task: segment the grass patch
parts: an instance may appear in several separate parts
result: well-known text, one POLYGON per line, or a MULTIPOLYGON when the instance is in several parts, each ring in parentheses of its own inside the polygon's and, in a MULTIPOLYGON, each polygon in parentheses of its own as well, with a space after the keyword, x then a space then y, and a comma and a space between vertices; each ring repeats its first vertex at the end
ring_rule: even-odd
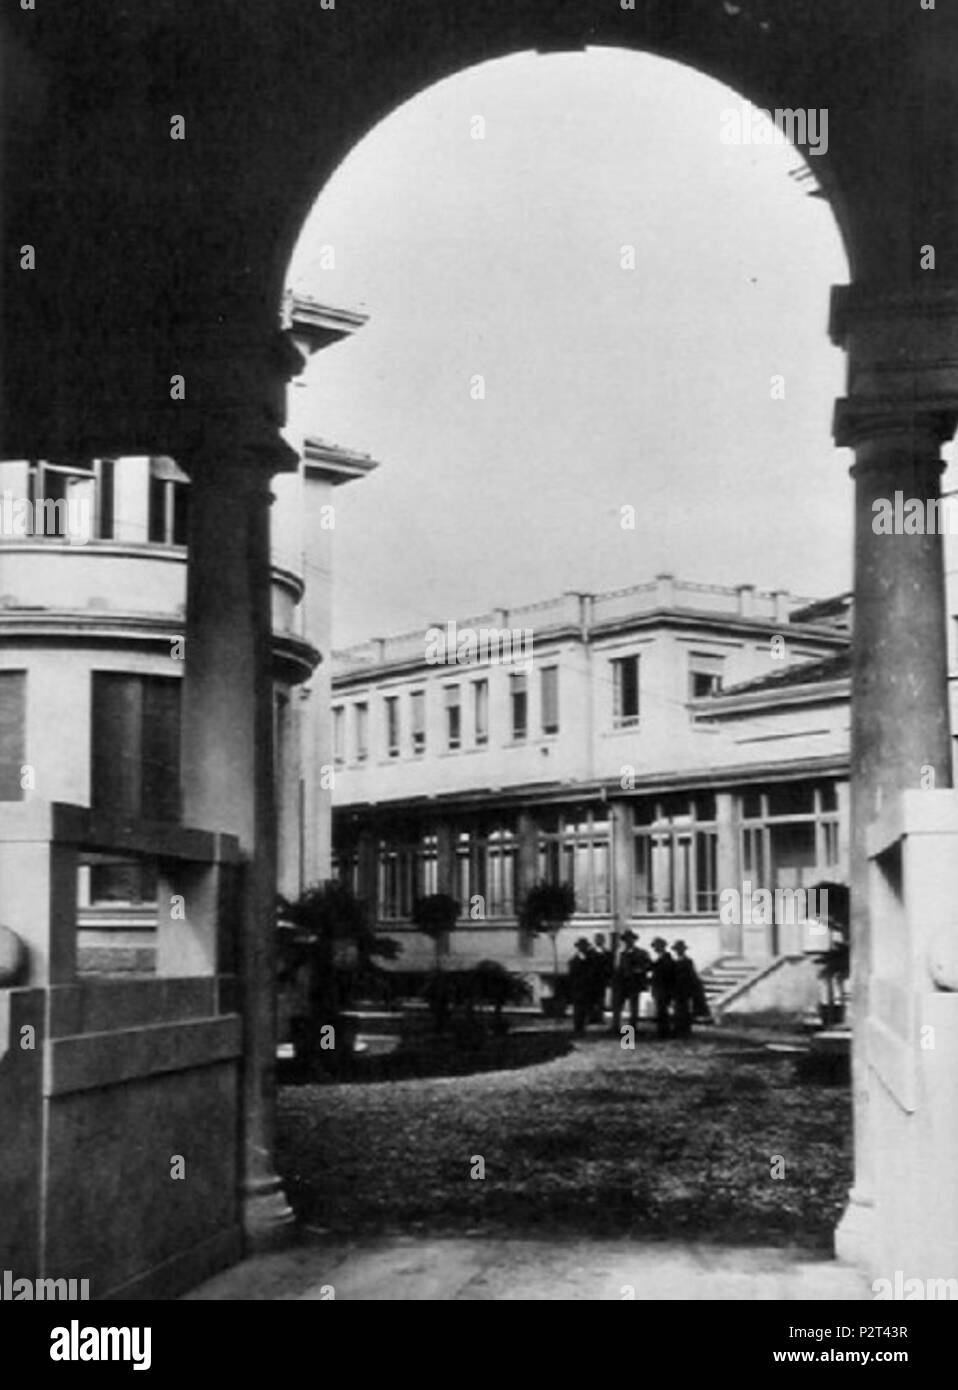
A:
POLYGON ((344 1236, 400 1233, 583 1234, 710 1239, 748 1243, 826 1245, 843 1208, 851 1178, 850 1099, 847 1089, 797 1081, 794 1059, 777 1053, 735 1061, 734 1044, 696 1038, 692 1043, 641 1044, 629 1053, 612 1040, 592 1041, 569 1055, 519 1071, 369 1085, 303 1086, 280 1090, 279 1156, 290 1199, 302 1219, 344 1236), (475 1155, 484 1158, 486 1178, 470 1178, 475 1155), (784 1179, 770 1176, 774 1158, 784 1159, 784 1179))

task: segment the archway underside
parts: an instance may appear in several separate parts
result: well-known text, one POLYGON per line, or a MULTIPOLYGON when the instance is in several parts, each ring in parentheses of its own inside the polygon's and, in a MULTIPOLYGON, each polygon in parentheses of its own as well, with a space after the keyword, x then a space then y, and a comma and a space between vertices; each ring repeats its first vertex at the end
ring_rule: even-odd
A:
POLYGON ((958 163, 958 93, 948 40, 958 36, 958 15, 950 8, 904 13, 896 0, 744 0, 733 6, 718 0, 637 0, 634 10, 603 0, 493 0, 452 9, 446 0, 379 0, 376 5, 325 10, 315 3, 216 9, 163 5, 121 16, 104 0, 62 13, 24 12, 4 23, 4 170, 8 265, 16 266, 21 245, 36 247, 35 271, 9 270, 5 281, 1 445, 5 456, 153 450, 201 457, 211 441, 244 434, 268 439, 280 415, 285 364, 271 341, 285 268, 302 222, 322 185, 356 141, 394 107, 428 85, 476 63, 525 49, 552 51, 598 44, 648 51, 702 70, 761 107, 829 109, 829 151, 814 164, 843 232, 855 280, 888 286, 918 279, 920 244, 935 243, 941 279, 958 263, 958 217, 952 215, 958 163), (192 384, 185 401, 170 401, 169 381, 178 372, 192 384), (171 140, 172 116, 185 117, 186 139, 171 140))

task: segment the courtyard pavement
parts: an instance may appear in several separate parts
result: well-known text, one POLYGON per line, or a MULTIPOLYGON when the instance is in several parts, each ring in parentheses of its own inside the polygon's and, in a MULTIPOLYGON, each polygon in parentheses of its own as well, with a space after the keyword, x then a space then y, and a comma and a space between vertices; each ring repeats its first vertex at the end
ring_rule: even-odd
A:
POLYGON ((513 1071, 360 1086, 288 1088, 283 1094, 289 1191, 297 1191, 301 1222, 296 1240, 285 1250, 253 1256, 187 1294, 188 1300, 614 1301, 869 1301, 874 1297, 864 1275, 827 1257, 821 1240, 804 1245, 781 1240, 786 1184, 767 1186, 767 1154, 794 1152, 795 1223, 808 1234, 808 1217, 819 1215, 834 1188, 844 1193, 847 1177, 836 1157, 836 1137, 844 1131, 845 1090, 796 1087, 784 1054, 802 1050, 801 1039, 710 1031, 691 1047, 670 1045, 629 1054, 599 1035, 549 1063, 513 1071), (674 1216, 711 1199, 716 1183, 728 1185, 755 1232, 752 1244, 653 1233, 540 1233, 528 1228, 543 1200, 541 1173, 562 1184, 548 1216, 574 1211, 578 1185, 586 1181, 608 1201, 624 1168, 636 1187, 648 1167, 657 1200, 677 1181, 684 1184, 667 1211, 674 1216), (498 1179, 517 1200, 498 1209, 499 1231, 481 1227, 486 1201, 497 1197, 495 1172, 481 1203, 472 1184, 451 1180, 486 1128, 503 1149, 498 1179), (390 1217, 428 1228, 378 1234, 369 1229, 387 1198, 390 1217), (641 1145, 634 1146, 630 1124, 638 1099, 655 1110, 641 1145), (540 1142, 524 1157, 526 1129, 540 1142), (586 1129, 589 1143, 573 1142, 586 1129))
POLYGON ((328 1241, 305 1233, 302 1243, 285 1251, 254 1256, 208 1281, 186 1296, 189 1300, 299 1300, 450 1301, 723 1300, 764 1301, 871 1300, 873 1296, 865 1278, 849 1267, 793 1249, 578 1239, 435 1238, 396 1237, 349 1243, 328 1241))

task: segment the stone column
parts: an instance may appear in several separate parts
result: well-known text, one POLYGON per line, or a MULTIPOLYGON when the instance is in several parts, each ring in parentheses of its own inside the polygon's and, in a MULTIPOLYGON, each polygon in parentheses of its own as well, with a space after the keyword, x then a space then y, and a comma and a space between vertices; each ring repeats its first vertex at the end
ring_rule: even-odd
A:
POLYGON ((379 918, 379 832, 372 829, 365 829, 360 832, 357 844, 357 860, 358 896, 366 905, 372 925, 377 927, 379 918))
POLYGON ((517 923, 517 943, 520 956, 532 956, 535 952, 535 937, 522 928, 520 917, 526 896, 538 880, 538 823, 534 813, 525 807, 519 812, 517 824, 517 839, 516 872, 514 890, 517 923))
POLYGON ((283 1236, 293 1217, 273 1167, 276 1039, 275 926, 276 859, 269 521, 271 471, 281 454, 278 438, 271 454, 220 439, 185 462, 191 474, 185 677, 183 690, 181 764, 184 818, 189 825, 236 834, 245 860, 236 945, 244 1035, 242 1090, 241 1182, 244 1227, 250 1248, 270 1246, 283 1236))
POLYGON ((835 290, 831 336, 848 351, 849 396, 837 404, 835 442, 855 451, 855 594, 852 681, 850 883, 851 894, 855 1177, 848 1208, 835 1237, 840 1256, 867 1265, 874 1242, 873 1156, 882 1137, 873 1131, 869 1089, 874 1082, 867 1051, 870 988, 873 972, 873 934, 888 927, 869 911, 866 833, 889 796, 908 788, 952 786, 942 541, 939 534, 880 534, 873 504, 888 501, 894 513, 895 493, 925 505, 939 498, 942 442, 953 434, 958 408, 958 292, 945 288, 924 292, 872 293, 853 287, 835 290))
MULTIPOLYGON (((716 793, 717 867, 717 884, 720 912, 723 892, 734 890, 738 897, 734 900, 740 903, 743 891, 742 876, 740 870, 739 829, 734 812, 734 801, 732 792, 722 791, 716 793)), ((742 915, 740 910, 734 914, 735 920, 725 923, 720 920, 719 931, 719 957, 743 957, 744 950, 742 915)))
POLYGON ((632 926, 633 842, 633 814, 631 802, 626 800, 611 801, 609 807, 612 840, 611 889, 611 917, 617 945, 621 949, 623 931, 632 926))

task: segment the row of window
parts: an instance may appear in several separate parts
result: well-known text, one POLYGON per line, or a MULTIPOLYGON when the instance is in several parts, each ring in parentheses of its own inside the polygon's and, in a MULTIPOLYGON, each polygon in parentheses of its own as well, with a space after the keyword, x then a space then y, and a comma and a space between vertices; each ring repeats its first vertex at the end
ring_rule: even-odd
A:
MULTIPOLYGON (((489 744, 489 681, 484 678, 469 682, 467 686, 457 683, 443 685, 443 750, 451 753, 464 747, 466 724, 471 728, 471 746, 479 748, 489 744)), ((337 765, 368 760, 370 752, 368 699, 337 706, 333 710, 334 756, 337 765), (351 729, 347 729, 347 714, 351 720, 351 729)), ((637 727, 640 719, 640 655, 632 655, 611 660, 613 693, 613 727, 620 728, 637 727)), ((723 658, 691 653, 689 661, 689 700, 698 700, 717 693, 721 689, 723 658)), ((525 741, 530 735, 529 676, 519 673, 510 674, 510 731, 513 742, 525 741)), ((554 666, 540 669, 540 731, 543 737, 559 733, 559 669, 554 666)), ((403 699, 398 693, 383 696, 383 757, 398 758, 403 755, 403 699)), ((407 693, 408 752, 417 757, 426 752, 425 688, 407 693)))
MULTIPOLYGON (((470 728, 471 746, 481 748, 489 743, 489 679, 481 677, 466 684, 453 683, 443 686, 443 747, 446 752, 457 752, 464 746, 466 725, 470 728)), ((539 670, 541 734, 547 736, 559 733, 559 700, 558 667, 546 667, 539 670)), ((530 735, 529 701, 529 676, 514 672, 510 677, 510 706, 512 739, 519 743, 530 735)), ((398 758, 403 754, 402 698, 399 694, 383 696, 383 757, 398 758)), ((423 756, 427 745, 425 689, 409 691, 407 708, 408 748, 413 756, 423 756)), ((356 762, 366 762, 370 756, 368 700, 351 704, 351 757, 356 762)), ((333 708, 334 761, 340 766, 347 761, 347 706, 340 705, 333 708)))
MULTIPOLYGON (((56 504, 81 504, 88 522, 89 540, 114 540, 117 527, 115 459, 97 459, 87 467, 67 466, 40 461, 30 462, 28 470, 28 491, 31 508, 25 520, 25 534, 40 534, 53 537, 67 535, 66 520, 56 504), (36 508, 38 501, 54 504, 49 508, 36 508)), ((158 544, 186 546, 187 540, 189 482, 187 477, 170 458, 150 459, 147 513, 142 539, 158 544)))
MULTIPOLYGON (((703 793, 692 796, 680 794, 634 802, 629 914, 635 916, 714 914, 719 908, 718 830, 714 795, 703 793)), ((839 863, 839 823, 835 785, 806 783, 737 796, 736 828, 742 872, 757 888, 795 887, 806 881, 809 873, 823 877, 839 863)), ((586 807, 560 810, 539 809, 535 826, 538 878, 550 882, 572 885, 580 915, 608 915, 612 910, 612 831, 606 807, 586 807)), ((509 918, 515 916, 518 827, 514 817, 478 821, 454 831, 455 895, 465 918, 478 897, 483 918, 509 918)), ((438 841, 434 830, 400 844, 384 840, 379 845, 378 915, 383 920, 408 920, 415 899, 438 891, 438 841)), ((337 873, 360 894, 357 853, 346 851, 336 857, 337 873)))

